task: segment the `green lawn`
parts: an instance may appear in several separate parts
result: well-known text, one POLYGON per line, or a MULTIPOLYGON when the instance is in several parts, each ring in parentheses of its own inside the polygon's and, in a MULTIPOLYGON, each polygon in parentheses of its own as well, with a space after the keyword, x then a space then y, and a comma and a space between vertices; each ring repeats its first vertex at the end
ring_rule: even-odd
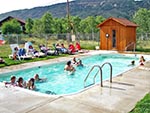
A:
POLYGON ((130 112, 128 113, 150 113, 150 93, 148 93, 142 100, 137 103, 134 109, 130 112))
MULTIPOLYGON (((29 60, 14 61, 14 60, 8 58, 8 57, 12 52, 9 44, 5 43, 7 44, 0 46, 0 57, 2 57, 5 61, 7 63, 3 64, 0 64, 0 68, 3 67, 13 65, 15 65, 28 62, 33 62, 43 60, 51 59, 59 57, 69 56, 66 54, 62 54, 58 56, 47 56, 43 58, 36 58, 29 60)), ((36 38, 32 37, 34 38, 27 38, 29 39, 23 38, 23 40, 22 38, 23 42, 28 41, 32 42, 35 49, 39 51, 38 45, 41 44, 45 43, 45 39, 36 38)), ((98 42, 94 41, 80 41, 81 47, 83 49, 95 49, 95 46, 99 45, 98 44, 98 42)), ((48 47, 52 49, 54 49, 52 45, 55 43, 64 43, 65 47, 68 47, 68 44, 66 40, 54 40, 50 39, 52 40, 47 40, 47 42, 46 42, 48 47)), ((20 44, 19 47, 23 48, 24 46, 24 44, 20 44)), ((75 44, 75 42, 72 43, 75 44)))
POLYGON ((3 67, 7 66, 20 64, 23 63, 32 62, 44 60, 56 58, 61 57, 68 56, 68 54, 63 54, 56 56, 48 56, 41 58, 35 58, 27 60, 22 60, 18 61, 20 60, 13 60, 8 58, 10 57, 8 57, 11 53, 11 49, 9 45, 8 44, 0 46, 0 57, 4 59, 5 60, 5 64, 0 64, 0 68, 3 67))

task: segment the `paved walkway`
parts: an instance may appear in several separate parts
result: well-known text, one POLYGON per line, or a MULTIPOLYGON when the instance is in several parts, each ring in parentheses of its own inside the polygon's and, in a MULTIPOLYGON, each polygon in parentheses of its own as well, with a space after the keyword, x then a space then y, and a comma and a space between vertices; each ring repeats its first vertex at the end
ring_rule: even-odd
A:
POLYGON ((144 68, 141 68, 137 67, 114 78, 113 79, 113 83, 110 84, 108 80, 103 83, 104 87, 100 87, 100 85, 96 85, 80 93, 72 95, 66 96, 49 96, 44 94, 42 95, 38 93, 35 93, 31 91, 14 87, 7 88, 2 84, 0 84, 0 113, 127 113, 134 108, 135 104, 141 99, 149 92, 150 92, 150 69, 150 61, 145 64, 144 68))

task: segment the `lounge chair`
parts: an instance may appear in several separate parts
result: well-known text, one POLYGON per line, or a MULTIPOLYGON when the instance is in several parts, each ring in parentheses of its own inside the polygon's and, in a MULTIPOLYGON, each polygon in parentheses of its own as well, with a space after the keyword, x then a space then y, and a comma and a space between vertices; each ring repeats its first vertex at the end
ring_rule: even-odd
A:
POLYGON ((27 53, 27 55, 32 55, 34 57, 45 57, 46 55, 46 54, 38 51, 34 49, 32 43, 30 42, 26 42, 25 45, 25 49, 27 53))
POLYGON ((10 55, 9 56, 10 59, 14 59, 14 52, 16 54, 16 58, 20 60, 23 59, 23 60, 26 59, 30 59, 33 57, 30 55, 26 55, 26 53, 25 49, 21 48, 20 49, 18 44, 10 44, 11 50, 12 50, 12 54, 10 55))
POLYGON ((39 48, 41 52, 46 54, 47 55, 56 55, 56 54, 55 50, 51 50, 45 47, 47 46, 43 45, 39 45, 39 48))
POLYGON ((57 44, 53 44, 53 47, 57 54, 69 54, 69 50, 66 48, 65 48, 64 44, 59 45, 58 42, 57 44))

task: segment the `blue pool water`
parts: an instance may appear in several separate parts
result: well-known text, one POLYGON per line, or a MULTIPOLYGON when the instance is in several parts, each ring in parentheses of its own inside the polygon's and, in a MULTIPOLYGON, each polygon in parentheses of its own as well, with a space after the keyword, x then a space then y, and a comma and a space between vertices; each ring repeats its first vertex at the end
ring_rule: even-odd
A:
MULTIPOLYGON (((90 56, 88 57, 80 58, 82 61, 84 65, 84 67, 76 67, 75 65, 76 71, 73 75, 71 75, 67 72, 64 71, 64 67, 66 63, 66 62, 57 63, 49 65, 37 67, 29 69, 19 71, 6 74, 0 75, 0 81, 9 81, 11 75, 15 75, 17 78, 22 77, 27 81, 28 79, 32 77, 37 73, 38 73, 42 79, 42 77, 47 78, 47 81, 42 83, 35 83, 36 87, 36 91, 43 93, 50 94, 54 94, 58 95, 65 94, 69 94, 73 93, 78 92, 84 89, 84 80, 91 68, 95 65, 101 65, 106 62, 112 63, 111 64, 113 68, 113 76, 115 76, 134 67, 132 66, 128 66, 132 60, 135 60, 136 64, 138 62, 138 58, 134 57, 131 57, 120 54, 101 54, 99 55, 90 56)), ((110 73, 110 69, 109 65, 105 65, 103 68, 103 80, 109 79, 110 73)), ((87 81, 87 85, 92 83, 93 79, 93 77, 97 71, 97 68, 95 68, 93 72, 90 75, 87 81)), ((96 81, 98 83, 100 82, 99 77, 100 76, 97 76, 96 81)))

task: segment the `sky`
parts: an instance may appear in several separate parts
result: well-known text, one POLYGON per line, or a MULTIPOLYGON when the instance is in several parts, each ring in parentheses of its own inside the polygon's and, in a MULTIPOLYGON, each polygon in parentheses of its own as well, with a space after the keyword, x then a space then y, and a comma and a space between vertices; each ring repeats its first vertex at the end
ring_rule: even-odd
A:
MULTIPOLYGON (((29 9, 35 7, 41 6, 45 6, 54 4, 58 3, 67 2, 67 0, 0 0, 0 14, 15 10, 24 9, 28 8, 29 9)), ((68 0, 71 1, 73 0, 68 0)))

